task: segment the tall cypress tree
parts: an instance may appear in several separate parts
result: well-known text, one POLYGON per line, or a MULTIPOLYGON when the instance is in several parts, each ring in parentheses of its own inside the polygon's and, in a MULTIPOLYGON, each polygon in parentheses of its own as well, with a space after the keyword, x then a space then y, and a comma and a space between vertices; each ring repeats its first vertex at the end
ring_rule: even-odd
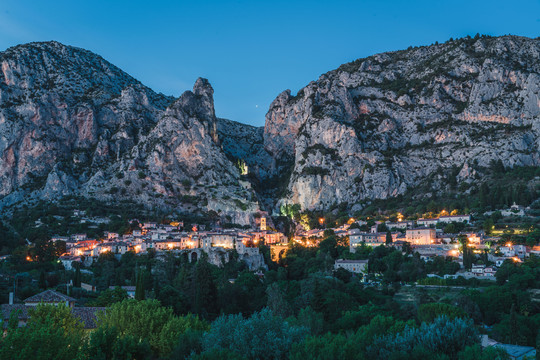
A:
POLYGON ((461 234, 458 238, 458 239, 462 246, 463 260, 463 265, 465 269, 470 270, 472 266, 473 258, 474 260, 474 254, 473 256, 472 251, 468 246, 468 240, 466 236, 462 235, 461 234))
POLYGON ((145 292, 143 278, 143 272, 142 270, 138 272, 137 277, 135 293, 135 299, 138 300, 144 300, 145 298, 145 292))
POLYGON ((80 266, 77 262, 76 264, 76 269, 74 281, 74 287, 81 287, 81 281, 82 283, 81 276, 80 266))
POLYGON ((517 316, 514 303, 512 303, 510 313, 510 344, 516 345, 518 342, 518 327, 517 316))
POLYGON ((316 312, 320 312, 323 313, 325 309, 325 294, 324 290, 320 284, 318 279, 316 279, 314 284, 313 293, 313 297, 311 302, 311 306, 316 312))
POLYGON ((193 306, 194 312, 202 316, 212 315, 217 313, 217 288, 214 281, 210 265, 204 258, 195 265, 195 275, 193 278, 194 282, 193 285, 194 289, 193 306))
POLYGON ((47 286, 45 275, 45 272, 43 271, 41 271, 39 281, 38 283, 39 287, 40 288, 44 290, 48 287, 47 286))
POLYGON ((386 236, 386 245, 389 245, 393 243, 393 240, 392 235, 390 231, 387 231, 386 236))

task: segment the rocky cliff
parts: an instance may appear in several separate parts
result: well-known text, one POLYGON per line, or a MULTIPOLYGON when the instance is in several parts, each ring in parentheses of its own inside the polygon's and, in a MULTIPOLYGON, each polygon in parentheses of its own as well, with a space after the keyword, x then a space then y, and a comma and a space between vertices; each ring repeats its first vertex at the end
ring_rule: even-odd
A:
POLYGON ((422 197, 453 187, 467 193, 485 176, 484 169, 500 159, 505 166, 540 165, 540 39, 506 36, 465 38, 439 44, 380 54, 354 61, 322 75, 292 96, 290 91, 283 91, 270 106, 263 129, 215 117, 212 86, 204 79, 197 80, 195 86, 177 99, 157 94, 97 55, 87 51, 53 42, 25 44, 0 52, 0 207, 69 195, 92 197, 111 202, 126 199, 138 201, 148 206, 185 212, 204 211, 230 222, 247 224, 261 203, 268 211, 282 204, 298 203, 305 209, 320 209, 344 203, 357 208, 370 199, 385 199, 422 187, 422 197))
POLYGON ((276 164, 285 160, 294 164, 286 190, 277 202, 300 204, 303 209, 323 208, 337 203, 360 204, 368 199, 392 197, 426 184, 431 191, 443 191, 456 181, 465 192, 476 178, 482 178, 482 168, 499 159, 507 166, 524 165, 539 165, 540 105, 540 40, 514 36, 466 38, 428 46, 380 54, 346 64, 321 76, 292 96, 290 91, 283 92, 271 103, 264 130, 264 147, 276 164))
POLYGON ((111 202, 126 199, 139 201, 146 205, 181 211, 212 210, 230 222, 249 223, 249 213, 258 209, 254 193, 249 183, 241 180, 238 169, 224 154, 219 143, 213 100, 213 90, 206 79, 198 79, 192 91, 187 91, 178 99, 157 94, 99 56, 88 51, 52 42, 19 45, 0 54, 0 206, 32 202, 38 199, 56 199, 64 195, 81 195, 111 202))

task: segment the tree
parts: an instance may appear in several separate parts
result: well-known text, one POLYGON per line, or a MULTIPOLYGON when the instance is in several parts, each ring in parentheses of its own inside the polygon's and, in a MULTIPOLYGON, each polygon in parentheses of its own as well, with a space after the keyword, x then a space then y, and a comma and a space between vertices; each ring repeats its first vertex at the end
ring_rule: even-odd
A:
POLYGON ((270 310, 274 316, 280 317, 284 319, 293 313, 291 307, 285 298, 285 294, 277 283, 273 283, 266 289, 267 299, 267 305, 270 310))
POLYGON ((493 230, 494 224, 493 220, 490 218, 489 218, 484 221, 483 228, 485 232, 487 235, 491 234, 492 230, 493 230))
POLYGON ((98 298, 92 301, 91 304, 92 306, 103 307, 107 307, 115 303, 120 302, 128 298, 127 291, 118 286, 113 289, 107 289, 103 291, 99 294, 98 298))
POLYGON ((464 311, 457 307, 448 304, 442 303, 429 303, 427 304, 422 304, 418 309, 418 320, 421 322, 432 322, 440 316, 444 315, 451 319, 458 318, 458 317, 462 318, 466 317, 464 311))
POLYGON ((502 348, 495 346, 488 347, 484 349, 479 345, 477 344, 470 346, 466 347, 463 351, 458 354, 458 360, 509 360, 511 359, 507 352, 502 348))
POLYGON ((42 270, 40 273, 39 281, 38 284, 39 288, 44 290, 47 289, 47 283, 45 277, 45 272, 42 270))
POLYGON ((322 333, 324 329, 324 318, 322 314, 315 311, 309 306, 308 307, 301 309, 296 318, 288 318, 287 321, 290 325, 299 326, 309 329, 311 335, 317 335, 322 333))
POLYGON ((144 271, 140 270, 137 275, 136 285, 135 294, 135 300, 144 300, 145 298, 145 293, 143 276, 143 272, 144 271))
POLYGON ((330 256, 334 259, 338 258, 337 241, 335 236, 330 236, 320 242, 319 247, 322 253, 323 252, 330 254, 330 256))
POLYGON ((80 264, 79 263, 75 263, 75 269, 76 267, 75 275, 74 279, 73 286, 76 287, 80 288, 81 286, 82 279, 81 278, 80 264))
POLYGON ((201 259, 195 267, 195 273, 193 280, 192 287, 194 291, 192 302, 192 308, 194 312, 204 317, 213 317, 217 312, 217 288, 214 281, 211 266, 206 259, 201 259))
POLYGON ((404 242, 402 248, 402 252, 403 252, 408 255, 412 253, 412 248, 409 242, 404 242))
MULTIPOLYGON (((385 335, 397 333, 405 328, 406 323, 402 321, 397 321, 390 317, 377 315, 358 329, 356 332, 347 331, 347 335, 341 333, 339 334, 327 333, 321 336, 310 336, 300 343, 293 345, 290 354, 290 360, 305 360, 310 359, 325 360, 340 359, 344 360, 371 359, 366 353, 366 349, 375 339, 385 335)), ((370 310, 374 310, 371 306, 370 310)))
POLYGON ((443 231, 447 234, 452 234, 456 232, 456 228, 454 224, 452 223, 445 225, 443 231))
POLYGON ((79 359, 84 343, 83 325, 71 314, 71 309, 62 304, 58 306, 46 305, 39 305, 34 309, 30 309, 30 318, 26 326, 22 327, 17 327, 8 329, 7 334, 4 338, 0 340, 0 359, 9 359, 13 360, 34 359, 38 360, 57 359, 62 360, 79 359))
POLYGON ((113 304, 106 312, 98 314, 98 328, 107 329, 103 332, 114 332, 113 328, 116 329, 121 336, 130 336, 138 342, 142 342, 147 340, 153 353, 157 356, 164 357, 168 356, 176 346, 179 336, 188 329, 204 331, 208 329, 208 325, 197 317, 192 315, 181 317, 175 316, 172 309, 161 306, 158 300, 145 300, 139 301, 131 299, 122 302, 113 304))
POLYGON ((151 358, 152 354, 150 347, 146 339, 139 341, 135 336, 129 335, 122 335, 118 329, 114 327, 100 327, 91 333, 89 341, 84 351, 87 356, 91 359, 107 359, 124 360, 139 359, 143 360, 151 358))
POLYGON ((463 260, 463 265, 465 269, 470 270, 472 266, 475 257, 473 253, 471 248, 468 245, 468 240, 466 236, 464 235, 459 235, 458 240, 460 243, 462 248, 463 260))
POLYGON ((393 241, 391 232, 389 231, 387 231, 386 236, 386 245, 388 245, 392 244, 393 241))
POLYGON ((423 323, 419 328, 413 327, 407 327, 401 332, 395 335, 388 335, 375 339, 369 347, 367 352, 370 359, 380 359, 397 358, 397 354, 407 354, 422 349, 431 354, 443 354, 454 357, 468 346, 476 344, 479 340, 478 333, 474 326, 472 320, 458 318, 451 320, 444 315, 435 319, 434 323, 423 323))
POLYGON ((171 354, 170 360, 176 359, 183 360, 188 358, 192 359, 193 354, 197 354, 202 352, 202 338, 205 331, 198 330, 194 330, 190 328, 180 335, 177 342, 176 346, 171 354))
POLYGON ((235 315, 221 316, 214 321, 210 330, 203 337, 203 353, 212 351, 231 350, 245 359, 283 359, 286 355, 293 344, 302 340, 307 334, 307 328, 291 326, 281 318, 273 316, 269 309, 263 309, 262 311, 255 313, 249 318, 245 319, 240 315, 235 315))

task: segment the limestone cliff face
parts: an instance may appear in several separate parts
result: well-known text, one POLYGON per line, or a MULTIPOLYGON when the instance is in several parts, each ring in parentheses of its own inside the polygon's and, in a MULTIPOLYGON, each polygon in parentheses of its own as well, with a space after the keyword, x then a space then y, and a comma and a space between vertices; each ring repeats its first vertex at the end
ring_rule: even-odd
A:
POLYGON ((539 165, 540 105, 540 40, 513 36, 496 38, 459 39, 442 44, 380 54, 346 64, 321 76, 292 97, 289 91, 281 93, 272 104, 266 117, 264 147, 274 160, 289 158, 294 162, 292 174, 280 202, 301 204, 304 209, 323 208, 331 204, 346 202, 352 205, 368 199, 393 197, 427 182, 434 191, 445 189, 457 170, 457 181, 468 183, 481 175, 481 166, 488 166, 491 161, 501 159, 506 166, 523 165, 539 165))
POLYGON ((253 192, 248 184, 241 185, 239 172, 220 149, 213 100, 213 90, 206 79, 198 79, 193 90, 185 93, 178 99, 157 94, 99 56, 88 51, 52 42, 21 45, 0 53, 0 207, 40 199, 55 199, 63 195, 82 195, 109 201, 124 199, 141 201, 147 205, 177 210, 214 210, 232 221, 247 223, 249 219, 244 210, 258 210, 253 192))
POLYGON ((213 101, 213 90, 207 80, 199 78, 192 89, 176 99, 157 94, 97 55, 88 51, 52 42, 21 45, 0 52, 0 208, 41 199, 55 200, 64 195, 80 195, 112 202, 124 199, 139 201, 148 206, 181 211, 213 211, 225 221, 247 224, 252 213, 259 210, 259 199, 268 211, 283 203, 300 203, 303 209, 315 209, 345 202, 352 206, 376 198, 390 198, 422 185, 426 193, 446 190, 451 182, 465 191, 484 175, 482 169, 495 160, 502 160, 505 166, 540 165, 540 39, 507 36, 496 38, 466 38, 435 45, 376 55, 349 63, 325 74, 292 96, 289 91, 282 92, 270 105, 264 129, 216 118, 213 101), (235 163, 243 159, 249 168, 248 175, 241 175, 235 163))

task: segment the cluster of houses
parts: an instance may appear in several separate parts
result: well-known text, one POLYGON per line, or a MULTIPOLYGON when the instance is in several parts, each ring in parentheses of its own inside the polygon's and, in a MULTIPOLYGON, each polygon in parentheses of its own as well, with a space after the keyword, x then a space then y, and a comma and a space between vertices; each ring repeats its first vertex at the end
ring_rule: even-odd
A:
MULTIPOLYGON (((454 257, 456 262, 463 267, 463 257, 458 238, 464 235, 467 239, 467 245, 473 253, 478 254, 486 253, 488 260, 495 265, 474 265, 470 271, 462 271, 456 275, 446 275, 450 278, 460 276, 467 278, 480 277, 491 280, 495 278, 496 271, 505 261, 510 260, 516 262, 521 262, 532 254, 540 255, 540 246, 531 247, 509 243, 493 249, 491 244, 498 242, 499 238, 486 236, 483 232, 464 232, 457 234, 445 234, 442 229, 436 227, 439 223, 447 224, 458 222, 471 224, 471 215, 449 215, 431 219, 419 219, 415 221, 384 222, 379 221, 370 228, 370 232, 361 231, 358 227, 350 228, 350 224, 346 224, 341 228, 335 229, 336 236, 348 235, 350 252, 355 253, 359 247, 368 246, 374 247, 387 244, 401 249, 406 244, 410 245, 413 251, 418 252, 424 261, 431 261, 438 256, 449 256, 454 257), (379 224, 384 224, 388 232, 378 232, 379 224)), ((346 260, 340 259, 335 261, 335 270, 342 268, 354 273, 366 273, 367 265, 366 260, 346 260)), ((322 237, 322 230, 312 230, 308 235, 322 237)), ((358 221, 359 226, 366 225, 366 222, 358 221)), ((316 239, 311 241, 316 244, 316 239)))
MULTIPOLYGON (((260 219, 260 229, 253 231, 244 231, 235 229, 216 231, 198 231, 198 227, 194 226, 190 231, 184 231, 182 222, 174 221, 168 224, 147 223, 127 234, 121 235, 117 233, 107 232, 102 240, 88 239, 85 234, 75 234, 69 237, 53 237, 51 241, 65 241, 67 253, 59 259, 67 270, 71 270, 74 262, 83 262, 87 265, 91 264, 93 260, 101 254, 110 253, 120 256, 130 251, 140 254, 145 253, 152 249, 159 254, 167 251, 189 254, 189 262, 200 256, 201 250, 210 255, 217 251, 236 250, 239 255, 247 260, 249 267, 265 267, 257 246, 261 241, 267 244, 282 243, 285 239, 284 234, 266 229, 266 221, 260 219), (260 260, 253 260, 260 257, 260 260)), ((220 262, 219 256, 210 256, 210 261, 220 262)))

